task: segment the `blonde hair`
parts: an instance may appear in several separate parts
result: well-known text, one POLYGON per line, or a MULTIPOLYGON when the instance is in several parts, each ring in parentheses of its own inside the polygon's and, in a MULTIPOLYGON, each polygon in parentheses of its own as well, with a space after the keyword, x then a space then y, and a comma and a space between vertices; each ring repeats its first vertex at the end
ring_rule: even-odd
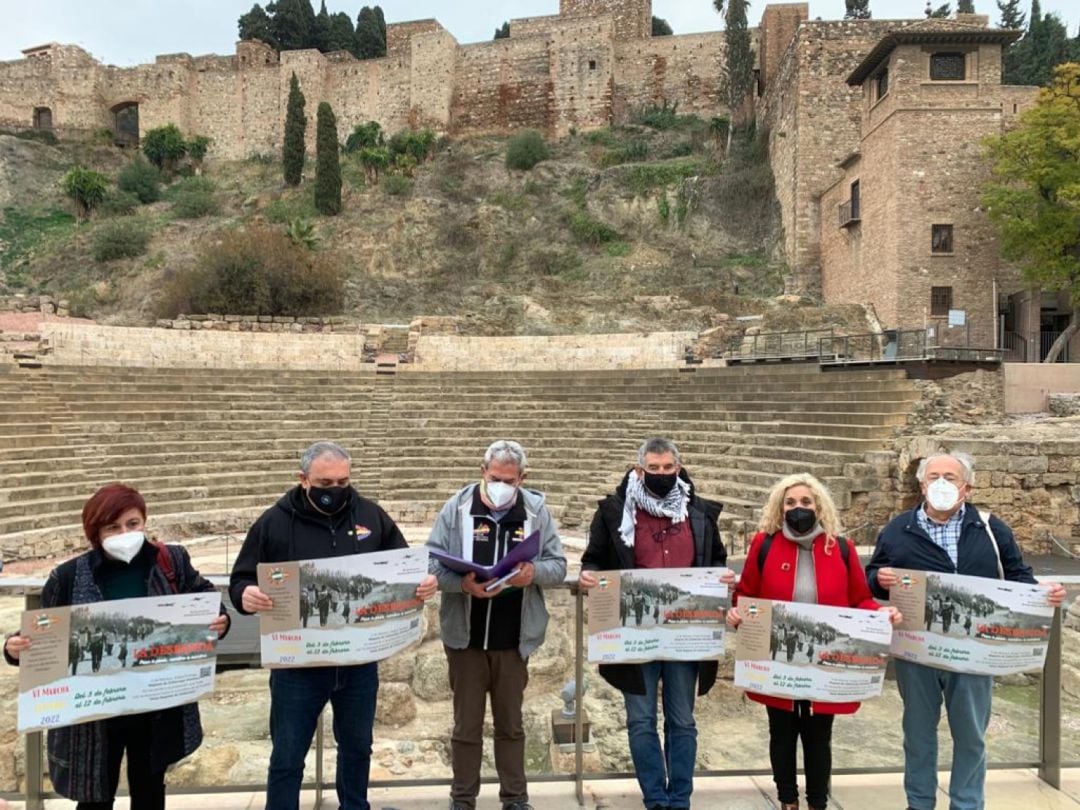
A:
POLYGON ((827 488, 814 476, 807 474, 795 474, 784 477, 773 486, 766 501, 758 528, 762 532, 771 535, 781 530, 783 526, 783 502, 787 491, 796 486, 806 486, 814 498, 818 521, 826 535, 825 552, 829 554, 843 531, 835 504, 827 488))

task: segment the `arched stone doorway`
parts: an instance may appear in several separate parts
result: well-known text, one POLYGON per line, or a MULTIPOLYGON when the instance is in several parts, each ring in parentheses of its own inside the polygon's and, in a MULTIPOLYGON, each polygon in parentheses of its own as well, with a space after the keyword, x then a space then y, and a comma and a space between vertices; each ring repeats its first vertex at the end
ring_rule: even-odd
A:
POLYGON ((139 147, 139 110, 137 102, 123 102, 112 107, 114 142, 117 146, 128 147, 139 147))

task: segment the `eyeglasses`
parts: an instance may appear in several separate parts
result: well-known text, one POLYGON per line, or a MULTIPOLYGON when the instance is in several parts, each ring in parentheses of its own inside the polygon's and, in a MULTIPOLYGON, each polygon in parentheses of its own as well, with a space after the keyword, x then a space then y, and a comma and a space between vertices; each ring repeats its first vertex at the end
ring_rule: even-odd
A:
POLYGON ((680 526, 677 524, 672 524, 666 528, 654 531, 652 535, 653 540, 658 543, 664 542, 665 540, 678 534, 680 530, 680 526))

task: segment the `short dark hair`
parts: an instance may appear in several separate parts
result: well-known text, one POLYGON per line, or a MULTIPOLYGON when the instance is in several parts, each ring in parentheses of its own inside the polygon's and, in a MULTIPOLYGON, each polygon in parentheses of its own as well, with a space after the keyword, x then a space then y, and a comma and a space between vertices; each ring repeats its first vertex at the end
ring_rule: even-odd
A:
POLYGON ((82 512, 82 520, 85 536, 92 546, 97 547, 101 546, 100 533, 102 528, 114 522, 125 512, 133 508, 138 509, 145 521, 147 513, 145 499, 135 488, 116 482, 103 486, 85 503, 82 512))

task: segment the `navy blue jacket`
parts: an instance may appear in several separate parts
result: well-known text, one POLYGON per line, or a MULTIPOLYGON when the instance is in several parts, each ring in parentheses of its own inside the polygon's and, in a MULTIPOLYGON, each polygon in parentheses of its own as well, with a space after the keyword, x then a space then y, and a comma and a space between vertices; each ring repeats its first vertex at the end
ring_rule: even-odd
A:
MULTIPOLYGON (((878 586, 877 573, 880 568, 887 567, 998 578, 997 560, 991 545, 991 539, 975 505, 968 503, 963 516, 957 554, 958 561, 955 567, 945 550, 933 542, 917 521, 916 510, 922 508, 922 504, 895 517, 879 534, 872 557, 866 567, 867 580, 874 595, 882 599, 888 599, 888 590, 878 586)), ((1021 552, 1009 527, 995 516, 990 514, 991 528, 997 541, 1005 580, 1034 584, 1037 582, 1030 567, 1024 564, 1021 552)))

